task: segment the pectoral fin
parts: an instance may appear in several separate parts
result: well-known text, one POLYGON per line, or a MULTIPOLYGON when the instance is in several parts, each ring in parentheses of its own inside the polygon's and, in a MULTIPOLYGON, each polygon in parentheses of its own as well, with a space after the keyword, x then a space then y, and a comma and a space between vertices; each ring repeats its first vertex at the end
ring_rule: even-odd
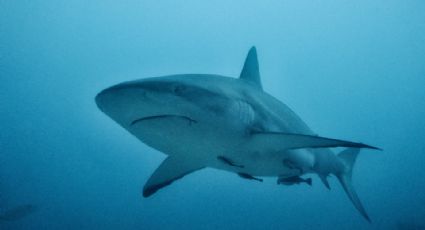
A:
POLYGON ((190 173, 205 167, 199 162, 195 160, 190 160, 182 158, 176 157, 170 156, 172 157, 167 157, 155 171, 151 176, 145 185, 143 189, 143 196, 148 197, 150 196, 160 189, 168 185, 190 173))
POLYGON ((361 148, 380 149, 375 147, 360 143, 322 137, 309 135, 297 134, 282 133, 276 132, 254 132, 251 136, 250 142, 249 142, 254 150, 258 148, 267 148, 272 151, 277 151, 294 149, 307 148, 316 148, 339 147, 350 147, 361 148))

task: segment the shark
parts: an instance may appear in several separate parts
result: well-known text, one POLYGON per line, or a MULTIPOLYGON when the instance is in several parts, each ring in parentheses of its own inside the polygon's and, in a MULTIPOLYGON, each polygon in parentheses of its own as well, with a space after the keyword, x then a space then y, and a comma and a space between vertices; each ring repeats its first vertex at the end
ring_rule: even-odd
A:
POLYGON ((120 83, 105 89, 96 95, 95 100, 100 110, 133 135, 148 146, 165 154, 166 158, 153 173, 143 187, 143 196, 148 197, 192 172, 208 167, 235 173, 243 178, 263 182, 257 177, 277 177, 278 181, 298 177, 305 174, 317 174, 326 187, 330 189, 327 178, 331 175, 336 176, 355 207, 366 220, 371 221, 352 184, 352 170, 360 149, 381 149, 363 143, 325 137, 320 136, 311 130, 303 120, 286 105, 263 90, 256 49, 254 45, 248 52, 239 78, 210 74, 184 74, 147 78, 120 83), (335 154, 331 148, 345 147, 341 153, 335 154))

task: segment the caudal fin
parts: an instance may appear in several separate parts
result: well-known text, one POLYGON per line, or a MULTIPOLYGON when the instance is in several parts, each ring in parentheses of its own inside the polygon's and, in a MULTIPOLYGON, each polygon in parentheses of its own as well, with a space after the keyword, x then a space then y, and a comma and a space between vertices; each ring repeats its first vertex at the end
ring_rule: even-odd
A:
POLYGON ((344 163, 346 167, 346 168, 343 172, 338 175, 336 175, 348 196, 356 208, 361 214, 368 222, 372 222, 368 215, 363 206, 353 186, 352 185, 352 173, 353 167, 360 149, 358 148, 348 148, 340 153, 338 156, 344 163))

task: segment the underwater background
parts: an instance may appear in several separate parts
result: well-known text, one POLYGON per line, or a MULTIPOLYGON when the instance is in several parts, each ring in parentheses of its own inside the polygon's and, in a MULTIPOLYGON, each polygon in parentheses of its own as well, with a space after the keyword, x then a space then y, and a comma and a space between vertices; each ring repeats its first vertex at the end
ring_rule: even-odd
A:
POLYGON ((0 0, 0 220, 0 229, 310 229, 425 229, 425 50, 425 1, 416 0, 336 1, 271 1, 233 0, 139 1, 133 0, 109 1, 0 0), (372 220, 372 225, 364 220, 351 203, 334 176, 330 181, 332 189, 328 191, 314 174, 312 188, 306 185, 288 186, 276 185, 276 178, 265 178, 264 184, 245 180, 232 173, 211 169, 205 169, 189 175, 145 199, 141 193, 143 184, 166 156, 142 143, 100 111, 94 101, 95 95, 106 87, 128 80, 179 73, 207 73, 238 77, 247 51, 254 44, 257 48, 264 90, 290 106, 315 132, 323 136, 362 142, 383 148, 382 152, 362 149, 353 173, 354 186, 372 220))

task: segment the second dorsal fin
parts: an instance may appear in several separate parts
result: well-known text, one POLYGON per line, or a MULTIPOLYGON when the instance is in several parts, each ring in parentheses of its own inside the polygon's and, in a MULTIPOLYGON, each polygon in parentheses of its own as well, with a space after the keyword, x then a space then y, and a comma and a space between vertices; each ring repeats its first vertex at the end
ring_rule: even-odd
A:
POLYGON ((262 89, 261 78, 260 79, 259 66, 257 57, 257 53, 254 45, 249 51, 244 64, 242 71, 240 75, 240 79, 247 81, 254 85, 260 89, 262 89))

